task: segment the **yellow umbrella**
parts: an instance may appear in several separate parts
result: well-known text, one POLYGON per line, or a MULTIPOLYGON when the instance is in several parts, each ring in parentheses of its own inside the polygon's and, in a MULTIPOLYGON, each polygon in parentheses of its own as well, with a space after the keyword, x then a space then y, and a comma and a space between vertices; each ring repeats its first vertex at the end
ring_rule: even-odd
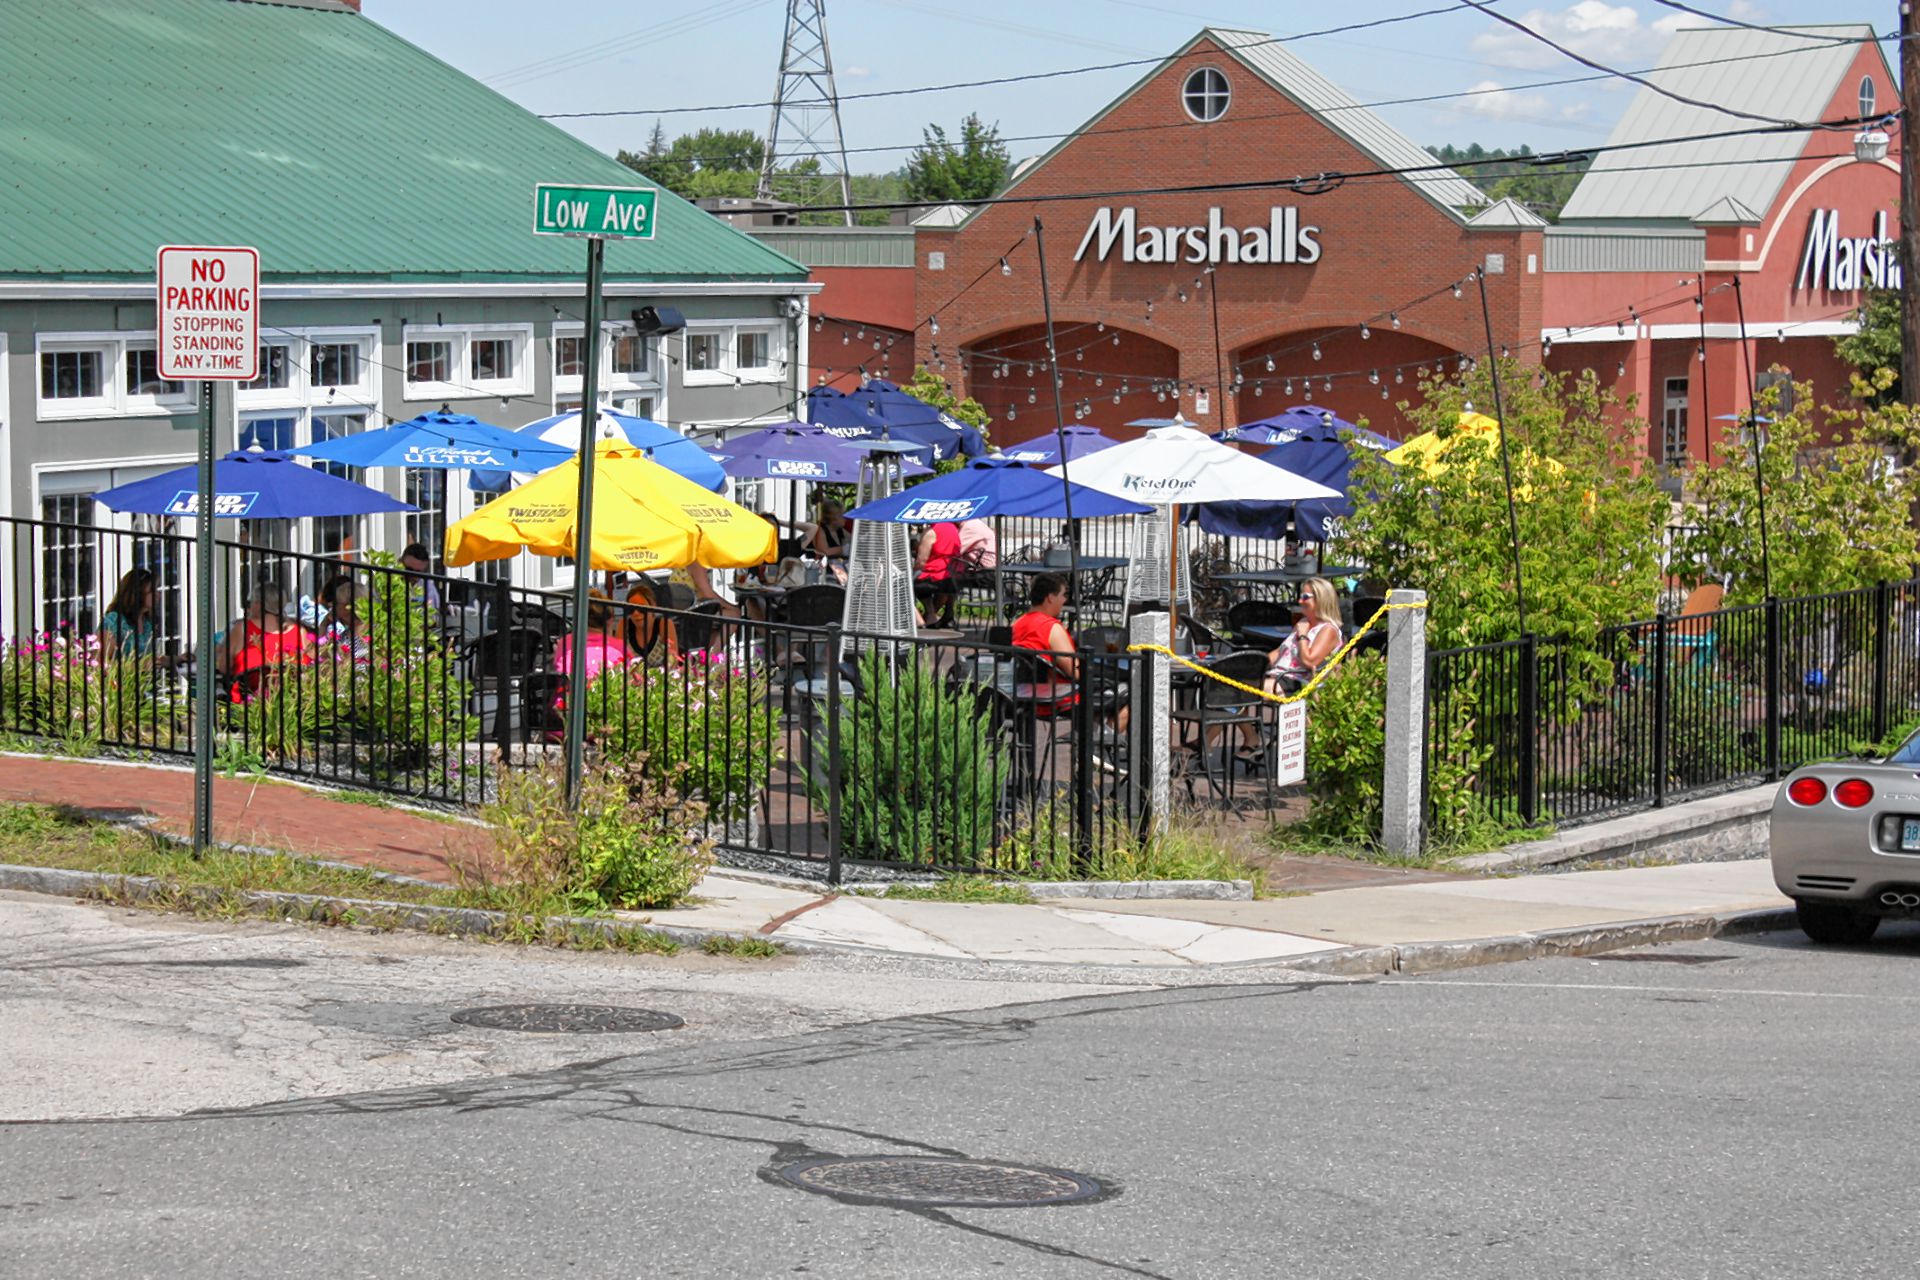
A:
MULTIPOLYGON (((764 518, 659 465, 624 440, 600 440, 596 454, 591 568, 604 570, 674 568, 696 563, 711 568, 745 567, 773 560, 777 544, 776 528, 764 518)), ((447 529, 444 558, 449 567, 507 558, 525 548, 546 556, 574 556, 579 465, 577 456, 498 498, 447 529)))
MULTIPOLYGON (((1445 435, 1430 431, 1412 438, 1384 455, 1389 462, 1402 466, 1414 466, 1425 475, 1438 476, 1448 469, 1447 456, 1468 439, 1484 439, 1498 448, 1501 430, 1499 423, 1487 415, 1469 410, 1460 414, 1457 428, 1445 435)), ((1561 463, 1546 457, 1541 463, 1552 474, 1557 475, 1565 471, 1561 463)), ((1530 464, 1535 458, 1533 452, 1523 446, 1519 452, 1519 457, 1530 464)), ((1521 485, 1515 495, 1524 499, 1530 496, 1530 486, 1521 485)))

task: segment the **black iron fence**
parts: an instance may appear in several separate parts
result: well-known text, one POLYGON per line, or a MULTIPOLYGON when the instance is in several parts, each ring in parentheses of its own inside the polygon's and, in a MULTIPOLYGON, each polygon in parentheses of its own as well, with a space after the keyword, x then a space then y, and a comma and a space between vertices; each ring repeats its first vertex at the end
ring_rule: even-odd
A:
POLYGON ((1591 645, 1532 638, 1430 653, 1428 679, 1428 820, 1438 828, 1482 814, 1509 823, 1576 824, 1779 777, 1802 764, 1865 750, 1920 714, 1920 580, 1627 624, 1605 629, 1591 645))

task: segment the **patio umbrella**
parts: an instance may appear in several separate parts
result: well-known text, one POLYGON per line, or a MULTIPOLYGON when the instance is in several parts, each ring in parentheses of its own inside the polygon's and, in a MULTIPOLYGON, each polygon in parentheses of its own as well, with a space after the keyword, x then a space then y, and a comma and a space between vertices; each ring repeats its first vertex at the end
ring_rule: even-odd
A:
POLYGON ((1356 456, 1365 451, 1385 452, 1396 448, 1399 442, 1336 418, 1328 411, 1298 405, 1276 416, 1223 433, 1225 440, 1247 442, 1272 441, 1276 446, 1254 456, 1340 491, 1339 498, 1301 501, 1293 504, 1250 502, 1208 504, 1199 508, 1198 522, 1206 532, 1228 536, 1278 538, 1290 519, 1294 528, 1303 537, 1323 542, 1328 535, 1327 520, 1352 514, 1351 471, 1356 456))
MULTIPOLYGON (((601 440, 618 439, 646 453, 657 463, 711 491, 724 487, 725 475, 719 464, 696 443, 668 427, 654 421, 602 408, 595 415, 596 432, 601 440)), ((580 411, 573 410, 536 421, 512 434, 564 447, 569 454, 577 452, 580 441, 580 411)), ((506 488, 515 483, 525 483, 541 467, 507 470, 477 470, 470 476, 470 487, 479 493, 506 488)))
MULTIPOLYGON (((1500 424, 1492 418, 1469 409, 1459 414, 1456 428, 1445 433, 1430 431, 1414 437, 1385 455, 1390 463, 1415 467, 1425 475, 1436 476, 1444 473, 1450 465, 1448 457, 1469 440, 1484 440, 1497 451, 1502 433, 1500 424)), ((1542 463, 1551 473, 1558 474, 1565 469, 1556 461, 1548 457, 1542 463)), ((1532 451, 1522 448, 1520 455, 1532 459, 1532 451)))
POLYGON ((1148 512, 1149 505, 1122 498, 1076 483, 1066 482, 1041 469, 1008 458, 989 456, 973 460, 960 470, 923 482, 901 493, 864 504, 846 513, 847 519, 908 523, 958 522, 1002 516, 1060 518, 1065 516, 1069 494, 1075 519, 1148 512))
POLYGON ((1211 437, 1222 442, 1272 446, 1306 442, 1339 443, 1348 433, 1364 446, 1384 452, 1398 447, 1401 442, 1335 417, 1330 411, 1307 405, 1296 405, 1270 417, 1245 423, 1215 434, 1211 437))
MULTIPOLYGON (((836 483, 857 483, 862 462, 870 450, 862 443, 846 440, 814 424, 792 421, 734 436, 708 451, 728 475, 737 478, 765 478, 836 483)), ((902 459, 903 476, 930 476, 931 470, 908 459, 902 459)))
POLYGON ((1060 435, 1065 437, 1065 459, 1070 462, 1081 457, 1110 448, 1120 443, 1102 434, 1097 428, 1076 425, 1063 427, 1060 432, 1048 431, 1023 442, 1011 445, 1000 451, 1000 457, 1031 465, 1052 465, 1062 461, 1060 435))
POLYGON ((402 467, 448 469, 498 469, 531 472, 557 465, 573 455, 573 449, 530 438, 462 414, 436 410, 384 428, 342 436, 292 450, 294 455, 360 467, 402 467))
POLYGON ((816 386, 807 392, 805 413, 808 422, 839 438, 879 440, 884 438, 886 424, 872 405, 870 398, 858 400, 832 387, 816 386))
MULTIPOLYGON (((213 518, 288 519, 315 516, 340 516, 416 511, 417 508, 380 491, 299 463, 284 451, 234 450, 215 462, 213 518)), ((95 501, 115 511, 189 517, 198 515, 198 465, 188 465, 95 494, 95 501)))
MULTIPOLYGON (((776 545, 776 527, 752 511, 724 499, 646 457, 645 451, 618 440, 601 440, 597 446, 591 569, 642 570, 699 564, 714 568, 746 567, 772 560, 776 545)), ((448 529, 444 547, 448 566, 508 558, 525 548, 544 555, 576 556, 578 461, 576 457, 499 497, 448 529)))
POLYGON ((883 379, 869 379, 855 395, 865 398, 886 424, 891 439, 928 446, 936 460, 959 454, 974 458, 986 452, 985 442, 978 429, 918 398, 891 382, 883 379))

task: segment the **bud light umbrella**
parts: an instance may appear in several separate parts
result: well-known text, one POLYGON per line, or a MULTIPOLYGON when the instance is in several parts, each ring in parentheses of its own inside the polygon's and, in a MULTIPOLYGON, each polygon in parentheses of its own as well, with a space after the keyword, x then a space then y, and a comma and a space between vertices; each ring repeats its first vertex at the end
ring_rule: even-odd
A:
POLYGON ((1002 449, 999 456, 1026 464, 1043 466, 1057 464, 1062 460, 1060 436, 1065 438, 1065 457, 1069 461, 1112 447, 1119 443, 1092 427, 1075 425, 1062 428, 1058 433, 1050 430, 1027 440, 1002 449))
MULTIPOLYGON (((715 492, 725 485, 725 475, 719 464, 693 441, 670 428, 652 420, 601 408, 595 414, 596 433, 601 440, 621 438, 662 466, 715 492)), ((580 411, 573 410, 534 422, 512 433, 517 436, 564 447, 570 457, 578 451, 581 431, 580 411)), ((469 487, 478 492, 494 492, 524 483, 545 466, 502 470, 477 470, 470 476, 469 487)))
POLYGON ((514 471, 540 471, 564 462, 574 454, 573 448, 552 444, 460 414, 443 411, 430 412, 384 428, 340 436, 290 451, 295 455, 364 468, 395 467, 446 469, 498 469, 514 471))
POLYGON ((962 469, 924 482, 898 494, 870 502, 845 513, 847 519, 905 523, 957 522, 1001 516, 1025 516, 1051 519, 1066 517, 1069 496, 1074 519, 1148 512, 1148 505, 1057 478, 1045 470, 1005 458, 989 456, 972 460, 962 469))
MULTIPOLYGON (((231 452, 215 462, 214 518, 286 519, 316 516, 340 516, 417 511, 415 507, 369 487, 303 464, 284 451, 247 450, 231 452)), ((198 465, 189 465, 95 494, 95 500, 109 509, 134 513, 194 517, 198 512, 198 465)))
MULTIPOLYGON (((708 450, 727 475, 741 479, 778 479, 815 482, 858 483, 861 463, 869 451, 865 443, 846 440, 812 424, 792 421, 738 435, 708 450)), ((931 470, 903 457, 902 474, 908 476, 930 476, 931 470)))

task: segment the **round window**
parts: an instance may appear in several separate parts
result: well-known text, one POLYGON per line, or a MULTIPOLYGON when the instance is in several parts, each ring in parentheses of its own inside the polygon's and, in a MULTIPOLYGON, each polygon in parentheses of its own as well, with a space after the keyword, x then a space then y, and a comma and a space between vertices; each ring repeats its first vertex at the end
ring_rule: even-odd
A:
POLYGON ((1192 72, 1185 81, 1182 92, 1182 102, 1188 114, 1197 121, 1208 122, 1217 120, 1225 114, 1230 102, 1230 90, 1225 75, 1213 67, 1202 67, 1192 72))

